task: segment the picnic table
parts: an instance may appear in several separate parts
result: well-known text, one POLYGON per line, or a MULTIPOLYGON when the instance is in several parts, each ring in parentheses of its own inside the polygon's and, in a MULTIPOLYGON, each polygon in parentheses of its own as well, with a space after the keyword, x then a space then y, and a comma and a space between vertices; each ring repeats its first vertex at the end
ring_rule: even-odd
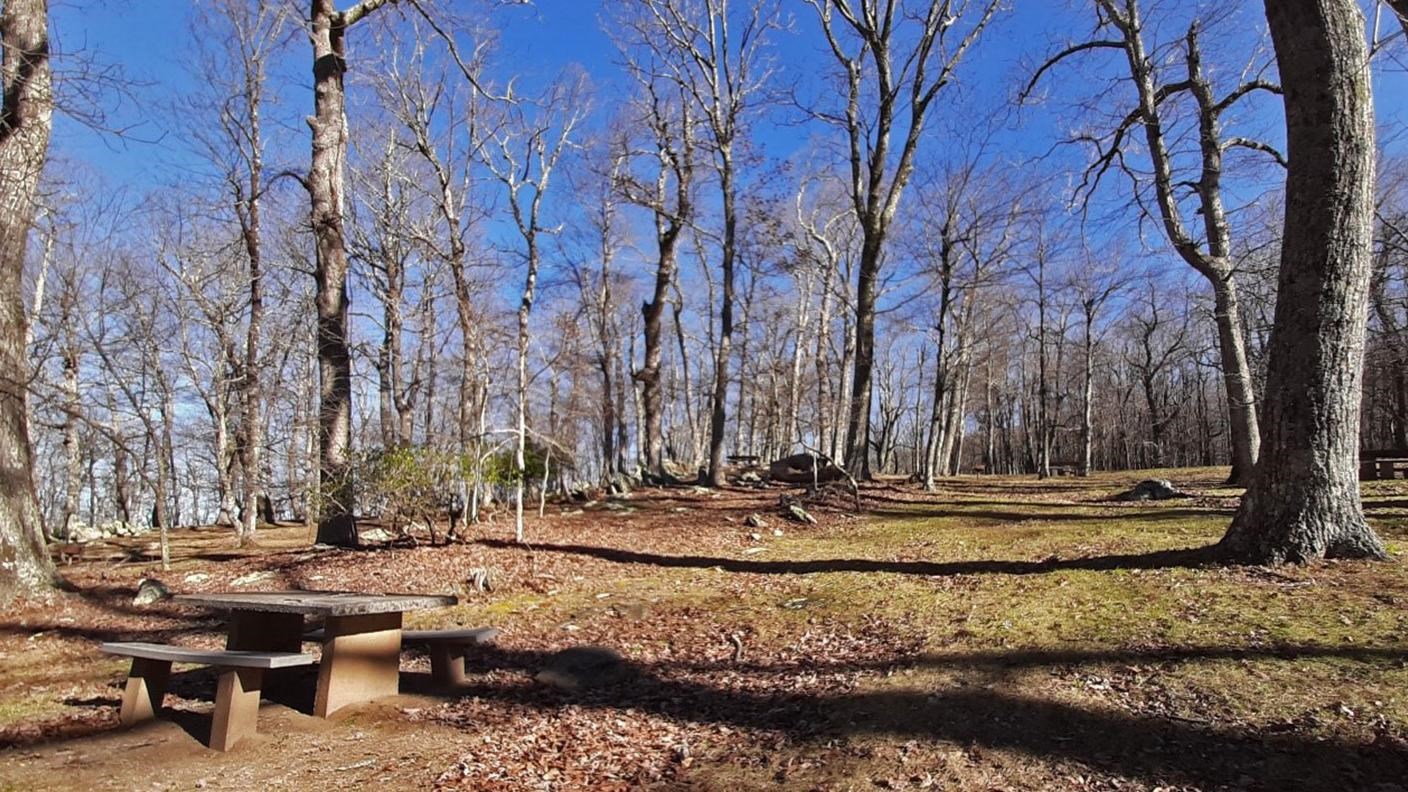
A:
POLYGON ((304 639, 304 617, 321 617, 324 621, 314 714, 323 718, 343 707, 399 693, 399 664, 402 640, 402 621, 404 612, 455 605, 458 598, 448 595, 371 594, 345 592, 285 591, 277 592, 223 592, 177 595, 174 600, 228 614, 227 651, 297 653, 304 639))
POLYGON ((1394 479, 1400 471, 1408 475, 1408 456, 1402 453, 1394 454, 1383 452, 1365 452, 1361 457, 1359 480, 1364 481, 1387 479, 1394 479))

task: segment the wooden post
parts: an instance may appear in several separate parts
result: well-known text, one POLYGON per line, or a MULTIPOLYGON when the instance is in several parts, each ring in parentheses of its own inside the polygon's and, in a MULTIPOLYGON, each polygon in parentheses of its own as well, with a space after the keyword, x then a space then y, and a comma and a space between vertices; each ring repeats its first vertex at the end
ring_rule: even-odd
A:
POLYGON ((326 622, 326 630, 313 713, 319 717, 325 717, 345 706, 384 696, 396 695, 399 691, 399 669, 402 616, 400 612, 350 616, 329 616, 326 622))
POLYGON ((256 668, 229 668, 221 673, 218 684, 209 747, 219 751, 228 751, 243 738, 256 733, 263 670, 256 668))
POLYGON ((153 719, 160 709, 169 678, 172 662, 142 658, 133 658, 132 665, 126 684, 120 710, 120 723, 127 725, 153 719))

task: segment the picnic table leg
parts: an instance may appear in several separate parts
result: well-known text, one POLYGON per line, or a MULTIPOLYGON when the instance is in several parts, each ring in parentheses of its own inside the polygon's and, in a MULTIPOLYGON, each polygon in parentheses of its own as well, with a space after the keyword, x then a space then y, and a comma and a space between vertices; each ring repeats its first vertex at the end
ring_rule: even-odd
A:
MULTIPOLYGON (((253 611, 233 611, 230 616, 226 648, 230 650, 255 651, 302 652, 302 635, 304 620, 303 614, 253 611)), ((296 684, 304 669, 294 668, 270 671, 262 686, 270 698, 284 700, 299 699, 298 691, 300 686, 296 684)))
POLYGON ((399 665, 401 646, 402 613, 394 612, 352 616, 331 616, 327 618, 314 709, 315 716, 325 717, 345 706, 384 696, 395 695, 399 692, 399 665))
POLYGON ((261 693, 263 670, 256 668, 227 668, 221 674, 219 679, 209 747, 215 750, 228 751, 243 738, 256 732, 258 710, 261 693))
POLYGON ((170 675, 171 662, 144 658, 134 658, 126 684, 120 710, 120 724, 129 725, 155 718, 156 712, 160 709, 170 675))
POLYGON ((432 684, 438 688, 453 688, 463 685, 467 680, 465 670, 465 646, 459 644, 437 643, 430 646, 430 653, 432 672, 432 684))
POLYGON ((249 611, 233 611, 231 615, 226 648, 230 650, 294 652, 301 651, 303 621, 303 615, 294 613, 280 613, 249 611))

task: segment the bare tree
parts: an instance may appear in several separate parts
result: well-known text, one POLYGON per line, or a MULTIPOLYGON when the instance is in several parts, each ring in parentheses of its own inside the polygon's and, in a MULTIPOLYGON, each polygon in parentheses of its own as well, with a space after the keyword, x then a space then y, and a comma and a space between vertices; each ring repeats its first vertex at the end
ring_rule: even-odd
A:
POLYGON ((719 327, 714 352, 714 375, 707 482, 712 486, 724 485, 726 409, 734 327, 735 274, 738 254, 738 185, 737 160, 746 114, 757 105, 772 73, 764 59, 768 32, 778 25, 778 10, 773 0, 752 3, 744 13, 736 13, 729 0, 642 0, 647 37, 660 68, 687 94, 702 118, 719 183, 721 207, 719 327))
MULTIPOLYGON (((419 25, 409 54, 393 48, 387 62, 378 67, 376 81, 382 104, 401 126, 402 143, 430 172, 431 180, 414 180, 434 208, 435 218, 412 228, 420 248, 450 273, 460 345, 460 369, 456 412, 457 440, 463 458, 481 459, 489 392, 486 358, 486 337, 481 292, 486 287, 474 271, 482 262, 470 243, 489 211, 474 199, 477 182, 475 147, 483 138, 485 98, 479 79, 490 38, 485 34, 467 55, 447 41, 447 47, 464 79, 459 90, 445 88, 445 76, 430 65, 428 36, 419 25)), ((464 502, 477 507, 481 483, 476 475, 472 493, 460 493, 464 502)), ((477 511, 471 508, 471 519, 477 519, 477 511)))
POLYGON ((209 154, 221 167, 221 176, 235 215, 246 260, 248 302, 243 354, 239 369, 240 426, 236 440, 243 481, 243 497, 238 534, 240 545, 253 541, 259 519, 261 501, 267 497, 263 470, 265 445, 263 332, 266 285, 263 198, 267 189, 263 116, 269 63, 280 47, 291 7, 271 0, 209 0, 209 18, 200 19, 202 26, 223 30, 222 43, 210 53, 206 73, 217 100, 213 104, 218 128, 204 140, 209 154))
POLYGON ((978 293, 993 280, 1010 251, 1021 203, 1001 194, 995 174, 980 167, 976 156, 970 156, 934 175, 935 183, 919 194, 919 224, 915 229, 915 251, 924 263, 938 301, 931 329, 936 347, 934 384, 920 470, 926 491, 935 488, 935 477, 952 472, 952 452, 961 429, 967 379, 972 361, 972 320, 977 307, 978 293))
POLYGON ((913 169, 914 161, 932 104, 996 12, 1000 0, 930 0, 925 11, 916 14, 903 9, 896 0, 807 0, 817 13, 831 51, 844 74, 844 109, 818 112, 816 116, 844 130, 849 154, 851 195, 862 234, 855 307, 856 350, 846 433, 846 464, 862 478, 869 476, 868 441, 875 345, 875 319, 881 269, 890 227, 913 169), (904 138, 894 149, 891 136, 903 132, 904 138))
POLYGON ((621 332, 616 295, 619 277, 614 268, 622 240, 622 229, 619 222, 620 189, 630 153, 618 134, 614 142, 605 139, 592 152, 595 157, 587 164, 585 176, 573 184, 582 199, 589 240, 584 256, 568 256, 571 273, 580 294, 580 314, 584 314, 594 336, 595 348, 588 357, 600 377, 599 435, 600 439, 601 482, 608 485, 616 475, 627 473, 626 451, 629 435, 623 410, 629 385, 624 379, 624 366, 620 353, 621 332))
POLYGON ((503 186, 512 218, 523 244, 521 254, 525 265, 524 284, 517 312, 517 362, 515 476, 515 535, 518 542, 524 542, 523 500, 526 472, 528 393, 529 383, 528 362, 530 338, 529 318, 534 304, 541 261, 541 235, 555 232, 556 228, 544 225, 543 204, 553 174, 563 154, 575 144, 574 133, 588 111, 581 77, 555 83, 540 102, 530 104, 523 100, 504 100, 504 109, 508 116, 499 128, 489 132, 479 148, 485 165, 503 186))
POLYGON ((1130 344, 1124 355, 1124 361, 1138 382, 1144 397, 1148 426, 1148 436, 1152 454, 1143 457, 1142 464, 1147 467, 1159 467, 1170 463, 1165 451, 1170 428, 1184 406, 1169 379, 1178 362, 1187 354, 1188 323, 1190 316, 1188 311, 1169 310, 1163 306, 1166 299, 1155 284, 1151 282, 1146 284, 1142 302, 1129 316, 1130 344))
POLYGON ((1074 276, 1071 286, 1081 310, 1083 362, 1081 418, 1080 426, 1081 448, 1078 474, 1087 477, 1092 470, 1095 349, 1099 340, 1097 325, 1101 312, 1127 286, 1127 278, 1119 269, 1118 265, 1100 264, 1088 252, 1085 266, 1074 276))
POLYGON ((316 246, 315 276, 320 393, 318 444, 319 448, 320 510, 317 539, 321 543, 355 547, 357 540, 354 514, 355 498, 349 469, 351 441, 351 358, 348 340, 347 292, 348 260, 344 225, 344 176, 348 136, 344 76, 347 69, 345 36, 351 27, 387 4, 388 0, 364 0, 343 11, 338 11, 333 0, 312 0, 307 25, 313 52, 314 115, 307 119, 312 133, 310 170, 301 180, 311 199, 310 219, 316 246))
POLYGON ((1264 415, 1265 451, 1240 507, 1220 545, 1230 559, 1250 563, 1297 563, 1320 557, 1386 558, 1384 546, 1364 520, 1357 474, 1357 451, 1364 342, 1372 256, 1375 166, 1375 126, 1364 17, 1356 0, 1267 0, 1266 11, 1283 83, 1289 157, 1284 228, 1275 316, 1270 343, 1264 415))
POLYGON ((52 126, 53 102, 47 0, 7 0, 0 10, 0 83, 3 87, 3 103, 0 107, 0 228, 0 602, 37 594, 50 586, 50 562, 46 551, 32 472, 32 453, 27 416, 27 378, 26 320, 21 285, 29 233, 35 214, 37 185, 46 162, 52 126))
POLYGON ((853 302, 849 286, 854 268, 856 241, 860 235, 853 203, 837 195, 844 189, 823 180, 819 183, 809 204, 808 194, 812 179, 805 178, 798 190, 795 205, 796 222, 800 229, 797 240, 799 256, 821 269, 820 292, 814 335, 816 394, 815 443, 832 459, 840 459, 841 425, 846 399, 846 381, 855 347, 853 302), (840 314, 842 326, 840 350, 836 349, 832 324, 836 313, 840 314))
POLYGON ((622 172, 620 186, 628 201, 651 211, 655 240, 655 274, 649 298, 642 306, 644 351, 642 365, 632 375, 641 386, 641 441, 646 477, 665 481, 663 416, 664 400, 661 371, 665 342, 663 335, 664 312, 677 276, 680 235, 693 223, 693 205, 696 122, 692 100, 686 88, 673 80, 668 71, 659 67, 651 49, 653 40, 651 21, 643 14, 626 17, 624 25, 631 35, 618 44, 640 93, 632 108, 633 119, 650 133, 634 158, 647 163, 640 175, 631 167, 622 172), (643 49, 641 56, 632 54, 643 49))
POLYGON ((1204 21, 1195 18, 1186 32, 1180 54, 1185 73, 1169 80, 1162 76, 1160 59, 1147 42, 1139 0, 1095 0, 1096 34, 1109 36, 1068 46, 1039 66, 1023 94, 1029 94, 1047 71, 1070 56, 1094 50, 1114 50, 1122 53, 1139 103, 1108 134, 1087 134, 1078 138, 1094 145, 1098 153, 1084 175, 1080 189, 1087 197, 1111 168, 1121 168, 1133 181, 1136 201, 1145 214, 1159 216, 1166 237, 1181 258, 1212 285, 1215 303, 1214 313, 1232 434, 1232 483, 1247 483, 1260 449, 1254 392, 1243 330, 1235 264, 1232 258, 1232 231, 1223 194, 1224 160, 1228 150, 1243 148, 1263 152, 1282 164, 1284 157, 1265 142, 1224 134, 1224 116, 1242 99, 1258 91, 1280 93, 1280 86, 1261 77, 1241 82, 1219 97, 1204 64, 1200 36, 1204 21), (1173 154, 1176 99, 1185 94, 1191 97, 1199 151, 1198 173, 1182 176, 1173 154), (1130 155, 1128 138, 1142 129, 1152 173, 1156 209, 1148 210, 1141 188, 1141 177, 1126 163, 1130 155), (1181 206, 1179 192, 1185 186, 1196 199, 1192 207, 1181 206))
POLYGON ((361 183, 357 205, 360 216, 353 225, 351 250, 354 260, 367 272, 371 291, 381 305, 381 338, 374 364, 377 374, 377 400, 382 447, 389 450, 410 445, 420 382, 409 375, 405 349, 406 315, 406 293, 413 285, 410 281, 415 255, 413 206, 415 202, 415 175, 407 170, 406 158, 394 134, 387 137, 382 154, 356 180, 361 183))

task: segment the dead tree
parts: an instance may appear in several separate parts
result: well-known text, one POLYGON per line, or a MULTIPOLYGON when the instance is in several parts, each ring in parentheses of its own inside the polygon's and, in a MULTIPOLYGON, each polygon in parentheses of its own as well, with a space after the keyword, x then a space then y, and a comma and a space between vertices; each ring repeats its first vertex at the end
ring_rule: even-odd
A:
POLYGON ((1364 520, 1357 473, 1362 367, 1372 255, 1375 172, 1375 125, 1364 17, 1356 0, 1267 0, 1266 11, 1283 83, 1289 157, 1284 228, 1274 326, 1271 333, 1264 414, 1265 451, 1240 507, 1219 546, 1231 560, 1254 564, 1297 563, 1320 557, 1385 559, 1385 547, 1364 520))

